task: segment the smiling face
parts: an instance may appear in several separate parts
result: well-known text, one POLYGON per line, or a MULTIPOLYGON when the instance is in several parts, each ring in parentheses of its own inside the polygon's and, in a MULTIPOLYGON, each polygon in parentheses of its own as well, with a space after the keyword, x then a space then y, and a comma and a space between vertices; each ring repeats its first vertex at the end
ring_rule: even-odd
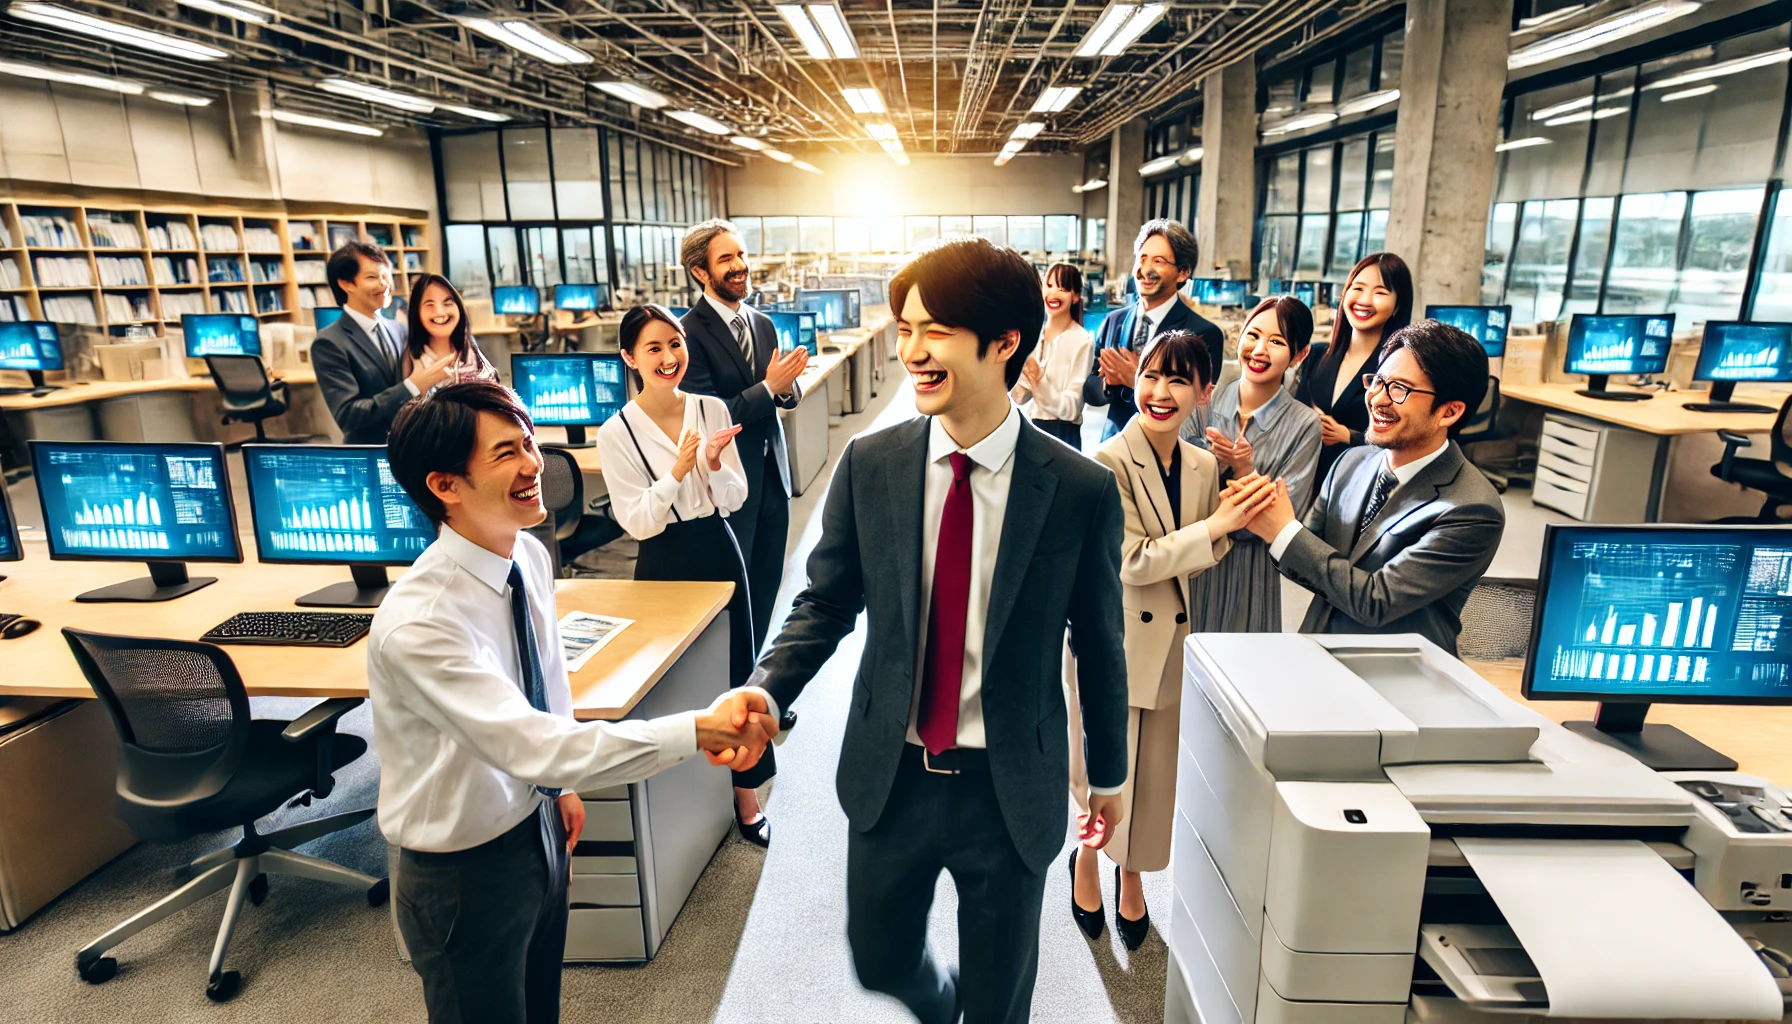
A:
POLYGON ((365 315, 370 316, 390 303, 393 289, 393 278, 390 264, 373 260, 357 255, 358 268, 356 276, 352 279, 340 279, 336 282, 344 291, 346 305, 365 315))
MULTIPOLYGON (((1449 428, 1466 411, 1463 402, 1447 402, 1439 406, 1435 395, 1416 391, 1409 394, 1403 404, 1394 404, 1387 387, 1368 393, 1366 400, 1370 413, 1369 426, 1365 436, 1368 443, 1385 449, 1427 452, 1444 442, 1449 428)), ((1387 379, 1427 392, 1433 390, 1434 383, 1408 349, 1400 348, 1384 360, 1376 372, 1387 379)))
POLYGON ((649 319, 641 331, 632 350, 622 352, 625 363, 641 375, 644 388, 675 389, 681 382, 688 366, 688 355, 684 340, 672 326, 658 319, 649 319))
POLYGON ((1211 394, 1212 385, 1202 386, 1197 380, 1185 375, 1168 371, 1161 360, 1148 356, 1138 373, 1135 392, 1141 426, 1150 433, 1176 436, 1183 424, 1199 404, 1205 404, 1211 394))
POLYGON ((1171 295, 1187 281, 1190 272, 1177 268, 1173 251, 1167 238, 1160 234, 1154 234, 1147 238, 1138 252, 1134 272, 1134 278, 1142 301, 1147 305, 1153 305, 1171 295))
POLYGON ((444 504, 448 524, 466 536, 487 536, 513 533, 539 524, 547 516, 540 494, 540 475, 544 466, 533 435, 518 422, 498 413, 482 410, 478 414, 476 441, 464 476, 440 472, 429 473, 428 487, 444 504))
POLYGON ((1008 403, 1008 388, 1004 379, 1006 363, 1018 347, 1018 331, 992 341, 980 358, 978 338, 974 330, 937 323, 926 307, 919 286, 909 288, 898 320, 899 356, 914 382, 917 410, 927 416, 964 415, 986 403, 1008 403))
POLYGON ((419 303, 419 315, 425 330, 432 340, 443 341, 451 338, 462 317, 459 304, 449 289, 438 283, 432 283, 426 287, 419 303))
POLYGON ((698 272, 699 280, 718 298, 730 303, 737 303, 744 300, 749 290, 749 271, 744 244, 738 235, 732 232, 722 232, 709 242, 707 265, 698 272))
POLYGON ((1293 356, 1291 347, 1283 334, 1279 319, 1274 308, 1268 308, 1260 312, 1247 323, 1240 337, 1238 350, 1242 376, 1253 383, 1280 385, 1288 369, 1302 361, 1307 353, 1303 348, 1300 359, 1293 356))
POLYGON ((1070 309, 1072 304, 1077 297, 1075 293, 1059 285, 1056 278, 1049 276, 1043 286, 1043 294, 1048 316, 1056 316, 1070 309))
POLYGON ((1394 291, 1385 284, 1379 268, 1370 263, 1349 281, 1342 302, 1343 311, 1350 325, 1357 331, 1377 331, 1393 317, 1398 301, 1394 291))

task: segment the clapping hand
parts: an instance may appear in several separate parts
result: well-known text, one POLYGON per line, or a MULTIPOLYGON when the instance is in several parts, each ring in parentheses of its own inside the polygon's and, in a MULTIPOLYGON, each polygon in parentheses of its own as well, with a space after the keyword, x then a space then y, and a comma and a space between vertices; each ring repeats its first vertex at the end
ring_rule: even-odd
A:
POLYGON ((1022 366, 1022 377, 1028 388, 1038 388, 1043 376, 1043 369, 1036 357, 1030 355, 1022 366))
POLYGON ((697 744, 712 765, 727 765, 735 771, 743 771, 755 765, 778 730, 778 720, 769 714, 769 706, 763 693, 753 689, 736 689, 725 693, 697 718, 697 744))
MULTIPOLYGON (((1243 527, 1267 543, 1272 543, 1286 525, 1297 520, 1285 480, 1277 478, 1270 499, 1259 507, 1255 515, 1243 527)), ((1235 481, 1228 489, 1236 488, 1239 482, 1235 481)))
POLYGON ((800 346, 783 352, 769 362, 764 381, 773 396, 783 396, 792 393, 794 383, 807 367, 808 359, 807 349, 800 346))
POLYGON ((722 451, 743 428, 739 425, 734 425, 717 431, 712 434, 706 447, 706 459, 708 467, 713 472, 722 469, 720 457, 722 451))
POLYGON ((1209 449, 1218 461, 1230 468, 1235 478, 1250 477, 1254 473, 1253 460, 1253 449, 1242 428, 1236 441, 1230 440, 1218 428, 1210 426, 1205 431, 1209 449))
POLYGON ((702 442, 701 435, 694 429, 687 429, 680 439, 677 456, 670 472, 675 480, 682 481, 695 467, 699 447, 702 442))
POLYGON ((1131 388, 1135 384, 1138 366, 1138 355, 1129 349, 1117 348, 1104 348, 1099 352, 1098 361, 1101 375, 1108 385, 1131 388))
POLYGON ((1322 442, 1327 445, 1348 444, 1351 439, 1351 431, 1330 415, 1320 412, 1319 417, 1322 435, 1322 442))

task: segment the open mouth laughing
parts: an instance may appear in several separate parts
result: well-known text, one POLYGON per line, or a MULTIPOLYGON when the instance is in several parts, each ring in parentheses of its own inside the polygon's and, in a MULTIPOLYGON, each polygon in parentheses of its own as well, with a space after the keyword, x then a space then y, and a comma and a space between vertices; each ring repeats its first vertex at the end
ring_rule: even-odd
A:
POLYGON ((518 503, 531 506, 539 504, 540 494, 540 483, 538 479, 533 481, 523 488, 510 492, 510 497, 518 503))
POLYGON ((943 370, 923 369, 914 369, 909 370, 916 392, 922 394, 934 393, 942 389, 947 379, 947 372, 943 370))
POLYGON ((1173 419, 1180 411, 1179 406, 1174 403, 1154 402, 1147 402, 1142 407, 1142 411, 1148 416, 1157 421, 1167 421, 1173 419))

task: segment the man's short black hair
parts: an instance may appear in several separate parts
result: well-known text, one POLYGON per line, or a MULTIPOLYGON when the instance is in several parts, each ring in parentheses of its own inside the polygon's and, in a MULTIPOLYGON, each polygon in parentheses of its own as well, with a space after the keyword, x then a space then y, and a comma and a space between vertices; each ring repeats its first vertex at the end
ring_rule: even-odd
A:
POLYGON ((1422 319, 1412 323, 1392 336, 1387 343, 1383 361, 1401 349, 1409 350, 1430 381, 1435 409, 1451 401, 1464 402, 1465 412, 1450 428, 1451 437, 1478 410, 1486 394, 1489 375, 1489 360, 1481 343, 1464 331, 1434 319, 1422 319))
POLYGON ((379 247, 366 242, 355 240, 344 244, 331 254, 326 265, 326 280, 339 307, 346 304, 346 292, 337 282, 354 280, 360 275, 360 260, 365 259, 375 263, 390 266, 391 262, 385 251, 379 247))
POLYGON ((418 507, 439 527, 446 519, 445 507, 427 485, 429 474, 439 472, 464 477, 477 443, 477 425, 480 412, 491 412, 507 417, 532 434, 532 420, 512 390, 485 379, 444 385, 405 404, 397 413, 388 438, 387 457, 393 475, 418 507))
POLYGON ((922 253, 900 270, 888 285, 892 309, 900 318, 910 288, 920 288, 927 310, 943 325, 971 330, 979 339, 979 358, 985 356, 991 343, 1011 331, 1019 332, 1019 345, 1004 367, 1006 383, 1011 390, 1019 380, 1022 367, 1036 346, 1045 321, 1039 276, 1027 260, 1012 248, 998 247, 981 236, 944 242, 922 253))
POLYGON ((1193 274, 1199 261, 1198 246, 1195 238, 1188 228, 1179 222, 1168 218, 1158 218, 1146 222, 1141 228, 1134 244, 1135 257, 1152 236, 1162 236, 1170 247, 1177 270, 1193 274))

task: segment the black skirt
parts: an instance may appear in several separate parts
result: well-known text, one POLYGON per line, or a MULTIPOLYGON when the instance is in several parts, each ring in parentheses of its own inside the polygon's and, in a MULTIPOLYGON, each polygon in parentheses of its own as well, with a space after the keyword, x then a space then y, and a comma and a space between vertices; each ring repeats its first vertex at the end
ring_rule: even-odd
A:
MULTIPOLYGON (((662 533, 638 543, 635 580, 732 582, 735 586, 729 605, 730 649, 729 687, 743 686, 753 670, 757 648, 743 558, 731 528, 724 517, 714 513, 699 519, 670 522, 662 533)), ((744 788, 756 788, 776 773, 770 746, 759 763, 745 772, 736 772, 735 785, 744 788)))

